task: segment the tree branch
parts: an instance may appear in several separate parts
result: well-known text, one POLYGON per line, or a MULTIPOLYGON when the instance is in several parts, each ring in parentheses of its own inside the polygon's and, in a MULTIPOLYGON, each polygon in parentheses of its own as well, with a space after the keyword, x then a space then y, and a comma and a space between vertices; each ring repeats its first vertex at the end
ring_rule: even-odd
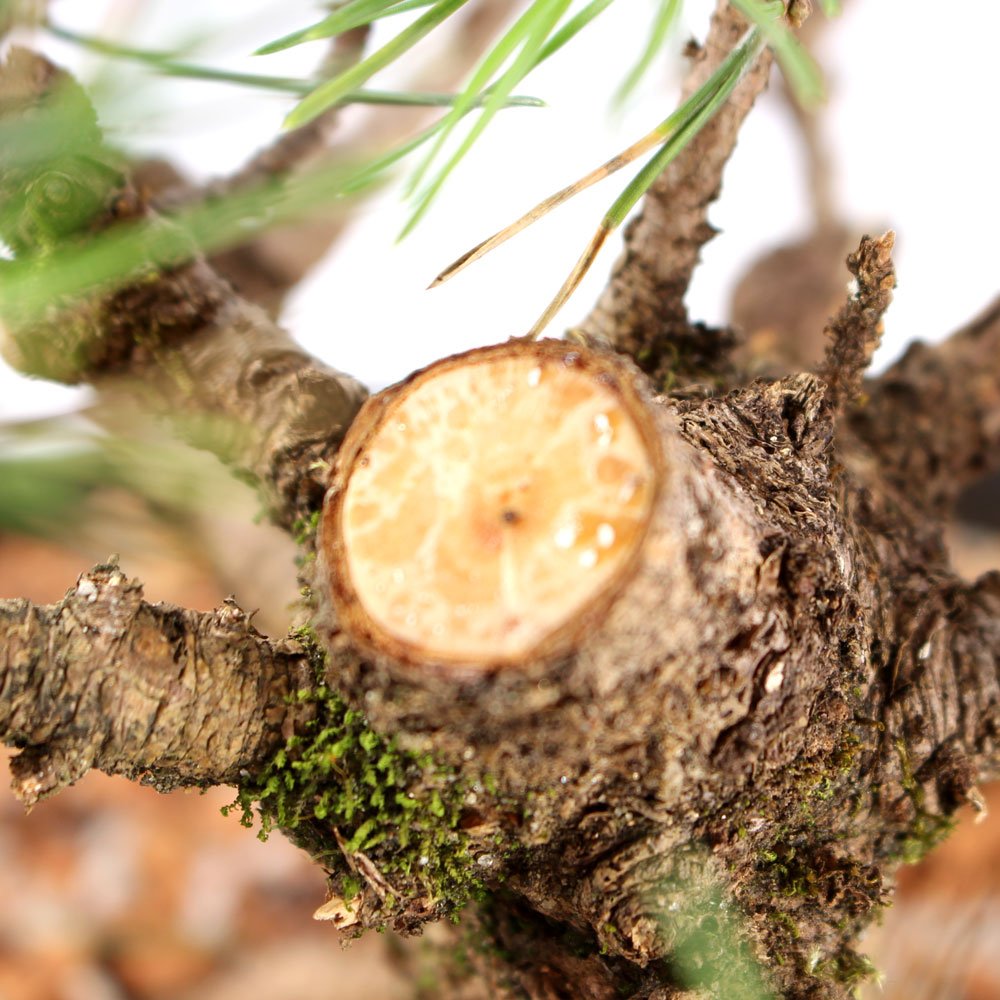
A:
POLYGON ((268 640, 253 628, 249 616, 231 601, 209 614, 145 601, 141 584, 126 577, 113 562, 85 573, 58 604, 40 607, 23 600, 0 600, 0 739, 23 750, 12 762, 15 794, 29 806, 77 781, 91 768, 140 780, 162 790, 188 785, 232 784, 267 761, 295 727, 304 708, 286 700, 289 695, 314 683, 309 659, 297 642, 268 640))
MULTIPOLYGON (((738 132, 759 93, 765 88, 772 59, 765 51, 722 108, 654 184, 644 200, 642 210, 626 231, 624 253, 597 305, 578 330, 589 339, 610 345, 634 357, 643 369, 660 382, 669 370, 682 375, 710 376, 725 367, 725 358, 732 345, 729 333, 692 328, 683 301, 703 246, 716 232, 707 220, 709 207, 721 191, 722 173, 735 147, 738 132)), ((706 42, 684 84, 684 97, 689 96, 715 71, 746 30, 746 21, 724 0, 719 0, 706 42)))
MULTIPOLYGON (((359 124, 343 139, 331 142, 335 124, 341 120, 341 109, 335 107, 301 128, 281 135, 232 176, 199 189, 188 182, 168 164, 156 160, 139 165, 139 172, 162 196, 153 198, 154 205, 166 213, 208 197, 217 198, 267 179, 291 175, 308 163, 334 166, 366 156, 371 149, 389 148, 419 127, 432 113, 424 108, 383 106, 375 109, 367 108, 359 124)), ((262 232, 248 242, 211 255, 208 263, 245 297, 262 306, 273 316, 279 315, 286 296, 338 240, 353 216, 352 206, 337 204, 293 225, 262 232)), ((420 69, 412 83, 413 90, 451 91, 483 51, 511 10, 504 0, 481 0, 456 19, 455 35, 443 56, 439 56, 420 69)), ((362 38, 359 30, 336 37, 332 57, 340 66, 358 52, 362 38)))
POLYGON ((852 415, 852 428, 879 457, 890 478, 917 502, 938 513, 948 509, 964 486, 1000 467, 1000 298, 969 324, 938 345, 914 343, 899 361, 865 387, 869 397, 865 406, 852 415))
MULTIPOLYGON (((149 276, 117 290, 103 290, 48 311, 38 322, 23 323, 16 314, 4 315, 8 335, 4 353, 15 368, 56 381, 89 382, 108 392, 127 392, 155 411, 176 416, 180 430, 259 484, 273 520, 288 528, 315 510, 325 488, 326 466, 366 393, 358 382, 321 364, 300 348, 263 310, 243 300, 191 249, 192 261, 167 269, 156 267, 149 276)), ((13 122, 24 121, 52 145, 51 155, 37 168, 44 178, 60 169, 58 181, 79 193, 75 203, 88 207, 87 216, 64 218, 50 203, 25 197, 26 173, 17 164, 0 161, 0 229, 20 255, 45 254, 48 239, 68 238, 130 220, 170 228, 148 208, 120 172, 113 154, 104 146, 87 97, 70 77, 28 51, 15 50, 0 71, 0 100, 13 122), (87 126, 64 140, 59 133, 49 136, 67 110, 87 126)))
POLYGON ((825 361, 819 372, 828 385, 827 399, 834 409, 840 410, 851 404, 860 392, 863 376, 880 342, 883 330, 882 318, 890 303, 895 285, 895 273, 891 255, 896 237, 891 231, 876 239, 864 236, 857 251, 848 256, 847 265, 854 278, 856 286, 845 305, 827 326, 825 331, 829 339, 825 361))

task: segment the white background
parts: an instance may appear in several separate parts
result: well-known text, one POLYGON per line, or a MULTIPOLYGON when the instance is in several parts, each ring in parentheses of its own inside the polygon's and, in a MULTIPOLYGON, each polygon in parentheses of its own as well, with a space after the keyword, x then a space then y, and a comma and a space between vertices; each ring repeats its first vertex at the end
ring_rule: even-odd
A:
MULTIPOLYGON (((376 388, 439 356, 525 332, 554 292, 624 181, 621 173, 574 200, 445 286, 423 290, 435 273, 458 254, 644 133, 673 108, 683 67, 677 52, 686 37, 705 33, 712 0, 687 0, 670 58, 659 62, 624 112, 612 113, 608 98, 639 52, 653 0, 619 0, 589 30, 518 89, 547 100, 549 108, 505 111, 450 180, 425 222, 401 244, 394 241, 408 214, 397 183, 358 211, 351 229, 291 299, 283 321, 311 351, 376 388)), ((878 363, 883 365, 912 338, 938 339, 982 308, 997 291, 998 171, 995 68, 1000 6, 983 0, 950 7, 920 0, 847 0, 843 15, 828 29, 818 53, 832 95, 825 114, 843 216, 874 231, 896 228, 899 284, 878 363)), ((134 149, 164 153, 201 178, 230 171, 277 131, 291 101, 229 86, 154 79, 141 69, 91 56, 39 36, 30 40, 93 83, 105 125, 116 140, 134 149)), ((785 107, 773 94, 762 100, 745 127, 711 220, 722 232, 708 247, 688 300, 694 317, 722 322, 732 281, 762 250, 806 233, 810 224, 801 153, 785 107)), ((54 0, 52 16, 68 26, 162 49, 199 37, 210 39, 191 59, 264 73, 303 75, 320 58, 322 42, 270 58, 247 56, 258 44, 317 19, 317 6, 302 0, 217 0, 213 3, 54 0)), ((87 393, 27 380, 0 366, 0 420, 57 412, 78 406, 87 393)), ((554 333, 578 320, 591 306, 617 253, 617 244, 606 247, 586 283, 549 329, 554 333)))

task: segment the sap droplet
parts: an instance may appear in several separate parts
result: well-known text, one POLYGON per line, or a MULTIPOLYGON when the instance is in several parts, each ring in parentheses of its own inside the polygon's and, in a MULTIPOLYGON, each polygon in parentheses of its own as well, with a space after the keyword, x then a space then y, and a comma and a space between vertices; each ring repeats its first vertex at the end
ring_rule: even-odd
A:
POLYGON ((610 419, 605 413, 597 413, 593 420, 594 427, 598 435, 598 444, 603 447, 609 446, 613 438, 613 431, 610 419))
POLYGON ((618 497, 619 503, 628 503, 636 494, 642 481, 640 477, 632 475, 624 482, 619 490, 618 497))
POLYGON ((540 367, 535 367, 529 371, 527 378, 528 385, 532 388, 540 384, 542 372, 540 367))
POLYGON ((580 554, 578 558, 579 565, 583 568, 592 568, 597 564, 598 558, 598 552, 594 549, 585 549, 580 554))
POLYGON ((557 548, 564 549, 570 549, 576 541, 578 532, 574 525, 564 525, 556 531, 553 540, 557 548))
POLYGON ((608 523, 602 523, 598 526, 596 534, 599 547, 604 548, 609 548, 614 544, 616 537, 616 533, 614 527, 608 523))

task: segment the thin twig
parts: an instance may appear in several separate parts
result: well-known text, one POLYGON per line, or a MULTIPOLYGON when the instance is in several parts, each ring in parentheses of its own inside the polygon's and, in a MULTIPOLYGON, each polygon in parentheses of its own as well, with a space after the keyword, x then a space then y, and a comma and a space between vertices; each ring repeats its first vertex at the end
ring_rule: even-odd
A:
POLYGON ((840 410, 850 405, 860 393, 863 376, 881 340, 883 329, 882 317, 891 302, 895 281, 895 273, 891 257, 896 235, 890 230, 879 238, 863 237, 857 252, 848 256, 847 265, 857 284, 848 301, 825 329, 829 340, 825 361, 819 373, 828 384, 828 401, 834 409, 840 410))

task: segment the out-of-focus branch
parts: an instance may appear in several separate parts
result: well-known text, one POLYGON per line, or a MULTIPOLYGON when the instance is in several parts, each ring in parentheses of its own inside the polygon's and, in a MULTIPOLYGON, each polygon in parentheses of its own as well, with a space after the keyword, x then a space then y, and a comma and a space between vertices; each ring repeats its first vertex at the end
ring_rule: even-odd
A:
POLYGON ((964 486, 1000 467, 1000 298, 969 324, 939 345, 913 344, 891 368, 867 385, 868 402, 852 416, 852 427, 877 454, 887 473, 912 499, 938 512, 947 509, 964 486))
MULTIPOLYGON (((289 528, 316 509, 325 487, 327 465, 366 394, 358 382, 315 361, 259 308, 240 298, 191 248, 192 261, 167 269, 150 267, 146 276, 116 291, 100 291, 53 309, 36 321, 26 321, 13 309, 3 318, 8 334, 4 355, 20 370, 58 381, 88 381, 109 392, 126 391, 155 412, 178 416, 185 434, 255 480, 275 521, 289 528)), ((72 79, 39 57, 19 49, 0 70, 0 105, 10 120, 43 135, 53 150, 33 175, 0 160, 0 225, 19 256, 41 255, 88 231, 106 228, 123 220, 158 221, 120 172, 102 143, 87 97, 72 79), (62 110, 80 134, 77 144, 50 133, 62 110)))
MULTIPOLYGON (((812 210, 812 231, 777 247, 766 249, 746 270, 733 291, 729 316, 742 341, 736 352, 736 367, 751 376, 777 376, 816 368, 825 352, 824 330, 831 315, 838 309, 843 297, 842 263, 857 245, 861 230, 848 225, 837 205, 833 185, 835 159, 825 140, 823 126, 825 105, 806 108, 796 97, 780 73, 776 91, 793 122, 805 162, 804 169, 812 210)), ((831 22, 830 17, 810 17, 798 34, 806 48, 814 51, 831 22)))
MULTIPOLYGON (((627 228, 624 252, 603 295, 578 331, 587 338, 610 344, 635 358, 644 370, 660 378, 669 371, 710 375, 724 365, 731 344, 727 336, 692 330, 683 301, 703 244, 715 234, 707 218, 708 208, 720 193, 722 172, 735 147, 739 130, 757 96, 766 85, 772 57, 765 51, 727 102, 655 183, 647 195, 640 214, 627 228)), ((702 85, 738 42, 747 25, 743 18, 724 0, 719 0, 704 47, 698 54, 684 86, 685 98, 702 85)))
POLYGON ((295 641, 270 641, 254 629, 248 616, 232 601, 209 613, 145 602, 141 583, 128 579, 114 563, 87 572, 57 605, 38 606, 22 600, 0 600, 0 739, 23 750, 12 762, 15 793, 29 806, 80 779, 91 767, 143 781, 164 790, 186 785, 236 784, 242 773, 268 760, 309 709, 287 696, 314 683, 307 654, 295 641))
MULTIPOLYGON (((338 141, 335 134, 341 130, 341 110, 334 107, 303 127, 281 135, 234 174, 198 190, 168 165, 158 162, 142 165, 140 179, 161 195, 153 201, 167 210, 204 198, 220 196, 254 186, 265 179, 288 176, 310 165, 345 163, 378 148, 390 147, 418 128, 433 114, 427 108, 383 106, 362 112, 355 127, 338 141)), ((291 226, 263 232, 246 243, 212 255, 208 262, 246 298, 264 307, 273 316, 278 316, 286 296, 338 240, 353 216, 350 208, 341 204, 291 226)), ((480 0, 458 22, 445 52, 421 67, 411 85, 414 90, 451 91, 494 38, 499 27, 511 15, 511 4, 502 0, 480 0)), ((338 36, 323 72, 329 75, 360 55, 366 34, 360 29, 338 36)))

